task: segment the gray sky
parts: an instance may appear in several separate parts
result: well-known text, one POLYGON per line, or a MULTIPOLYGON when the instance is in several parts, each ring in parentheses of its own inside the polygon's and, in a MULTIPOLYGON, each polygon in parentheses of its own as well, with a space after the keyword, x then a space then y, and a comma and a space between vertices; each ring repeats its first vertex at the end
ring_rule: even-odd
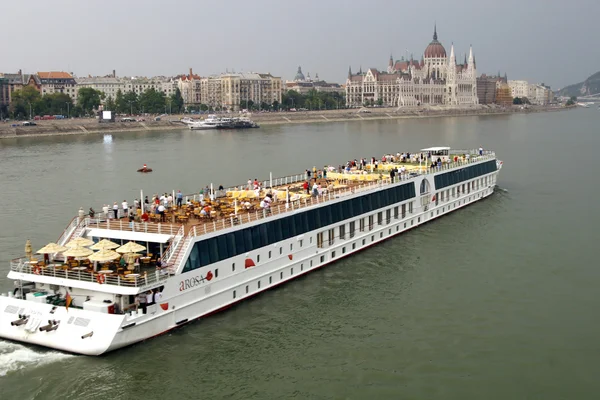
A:
POLYGON ((448 53, 452 41, 459 61, 472 43, 479 73, 507 72, 509 78, 549 84, 555 89, 580 81, 600 69, 600 51, 598 47, 597 18, 600 13, 599 0, 431 0, 427 1, 377 0, 361 1, 339 0, 240 0, 218 1, 194 0, 106 0, 97 2, 68 0, 3 0, 1 21, 6 35, 2 41, 1 72, 60 70, 72 72, 80 76, 109 74, 115 68, 118 75, 174 75, 187 72, 191 67, 202 76, 231 70, 269 72, 284 79, 292 79, 299 65, 313 76, 317 71, 321 79, 344 83, 349 64, 355 72, 360 67, 385 69, 391 51, 397 60, 409 50, 418 60, 432 37, 433 24, 437 22, 438 34, 448 53))

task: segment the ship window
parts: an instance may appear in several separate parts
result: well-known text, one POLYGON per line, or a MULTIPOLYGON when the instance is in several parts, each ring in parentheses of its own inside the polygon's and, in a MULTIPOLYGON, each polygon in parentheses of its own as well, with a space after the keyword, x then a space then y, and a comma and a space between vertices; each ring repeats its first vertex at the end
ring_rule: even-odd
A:
POLYGON ((377 219, 378 225, 382 225, 383 223, 383 212, 379 212, 377 215, 377 219))
POLYGON ((418 218, 418 223, 422 222, 421 221, 421 219, 419 216, 418 218))
POLYGON ((284 279, 283 278, 283 272, 280 272, 280 280, 284 279))
POLYGON ((272 255, 272 253, 270 250, 268 253, 268 258, 270 259, 272 255))
POLYGON ((360 232, 365 231, 365 220, 364 218, 360 218, 359 223, 359 230, 362 231, 360 232))
POLYGON ((293 275, 293 268, 291 268, 290 271, 290 275, 293 275))
POLYGON ((363 247, 366 243, 366 239, 363 239, 362 242, 363 247))
POLYGON ((249 287, 247 284, 245 288, 246 294, 250 293, 249 292, 249 287))
POLYGON ((218 276, 218 269, 219 268, 215 269, 215 272, 214 275, 216 279, 218 276))
POLYGON ((235 271, 235 263, 232 263, 232 271, 235 271))
POLYGON ((272 276, 270 276, 269 279, 269 284, 272 284, 272 276))
POLYGON ((310 260, 310 267, 314 266, 313 265, 313 260, 310 260))
POLYGON ((335 229, 329 229, 328 236, 328 240, 329 246, 333 245, 335 241, 335 229))
POLYGON ((355 221, 351 221, 349 224, 349 237, 352 238, 354 237, 355 233, 355 221))
POLYGON ((234 290, 233 293, 233 297, 235 300, 236 296, 236 290, 234 290))
POLYGON ((320 257, 320 261, 322 264, 325 260, 325 257, 323 256, 320 257))
POLYGON ((309 237, 309 243, 312 244, 312 237, 313 236, 309 237))
POLYGON ((299 240, 299 246, 302 247, 303 247, 303 240, 299 240))
POLYGON ((373 234, 371 237, 371 241, 373 242, 375 237, 373 234))
POLYGON ((343 247, 342 250, 342 254, 345 254, 346 250, 346 247, 343 247))
POLYGON ((399 230, 399 225, 396 225, 396 232, 400 231, 399 230))
POLYGON ((293 244, 290 244, 290 251, 294 250, 293 249, 293 244))
POLYGON ((375 216, 371 215, 368 217, 369 223, 368 221, 369 229, 370 230, 374 229, 373 228, 374 222, 374 217, 375 216))
POLYGON ((303 271, 303 264, 301 264, 301 271, 303 271))
POLYGON ((318 248, 322 248, 323 246, 323 232, 319 232, 317 235, 317 246, 318 248))
POLYGON ((257 288, 260 289, 261 287, 261 283, 260 279, 257 283, 257 288))
POLYGON ((380 238, 384 237, 383 236, 383 232, 380 232, 380 238))
POLYGON ((407 227, 407 223, 405 221, 404 226, 405 229, 407 227))
POLYGON ((389 209, 387 210, 386 211, 386 224, 389 224, 391 220, 391 210, 389 209))
POLYGON ((279 249, 280 255, 281 255, 283 250, 281 246, 279 249))
POLYGON ((414 202, 412 201, 410 202, 409 203, 409 213, 412 214, 413 212, 413 204, 414 202))
POLYGON ((345 238, 345 225, 340 225, 339 228, 339 238, 342 240, 346 239, 345 238))
POLYGON ((356 248, 356 243, 352 243, 352 249, 355 250, 356 248))
POLYGON ((335 258, 336 254, 336 252, 334 251, 331 253, 331 257, 334 258, 335 258))
POLYGON ((260 262, 260 255, 257 255, 257 263, 260 262))
MULTIPOLYGON (((394 208, 394 219, 398 219, 399 217, 399 207, 397 206, 395 207, 394 208)), ((404 205, 403 206, 404 208, 404 205)))

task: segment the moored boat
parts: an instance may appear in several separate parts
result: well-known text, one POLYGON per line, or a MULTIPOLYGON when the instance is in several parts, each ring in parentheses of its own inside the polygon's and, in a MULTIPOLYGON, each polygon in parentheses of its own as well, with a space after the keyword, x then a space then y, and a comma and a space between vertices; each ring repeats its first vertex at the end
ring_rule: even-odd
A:
POLYGON ((252 296, 487 197, 492 194, 502 165, 493 152, 456 150, 444 146, 421 150, 429 156, 422 161, 400 163, 396 160, 348 167, 345 173, 328 170, 306 191, 304 174, 256 182, 250 185, 272 189, 237 187, 211 193, 210 200, 194 193, 185 197, 195 208, 174 207, 168 215, 157 214, 153 223, 110 218, 105 213, 87 216, 82 212, 69 223, 57 242, 37 251, 48 257, 34 256, 30 248, 25 250, 25 255, 11 260, 8 277, 16 283, 14 289, 0 298, 0 337, 75 353, 97 355, 118 349, 160 334, 220 310, 252 296), (111 250, 115 246, 119 254, 138 254, 139 262, 110 263, 122 257, 111 250))

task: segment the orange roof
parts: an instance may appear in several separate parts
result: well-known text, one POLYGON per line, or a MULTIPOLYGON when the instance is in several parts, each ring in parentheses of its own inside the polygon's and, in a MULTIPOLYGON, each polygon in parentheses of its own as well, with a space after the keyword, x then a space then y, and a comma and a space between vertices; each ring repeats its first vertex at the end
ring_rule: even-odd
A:
POLYGON ((72 75, 66 72, 58 71, 53 71, 51 72, 38 72, 37 75, 42 79, 69 79, 73 78, 72 75))

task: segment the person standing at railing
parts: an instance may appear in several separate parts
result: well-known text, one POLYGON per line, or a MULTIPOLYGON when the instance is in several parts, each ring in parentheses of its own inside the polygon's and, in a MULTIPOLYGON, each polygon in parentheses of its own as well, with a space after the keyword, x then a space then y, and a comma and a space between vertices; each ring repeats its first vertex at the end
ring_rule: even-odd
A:
POLYGON ((396 174, 396 172, 394 168, 393 167, 390 171, 389 175, 390 177, 391 183, 394 183, 396 174))
POLYGON ((118 205, 116 201, 115 201, 113 205, 113 217, 114 219, 118 219, 119 206, 118 205))
POLYGON ((484 151, 482 147, 480 145, 479 151, 479 155, 482 156, 483 155, 483 151, 484 151))
POLYGON ((177 206, 178 208, 182 207, 183 197, 183 195, 179 189, 176 196, 177 202, 177 206))

